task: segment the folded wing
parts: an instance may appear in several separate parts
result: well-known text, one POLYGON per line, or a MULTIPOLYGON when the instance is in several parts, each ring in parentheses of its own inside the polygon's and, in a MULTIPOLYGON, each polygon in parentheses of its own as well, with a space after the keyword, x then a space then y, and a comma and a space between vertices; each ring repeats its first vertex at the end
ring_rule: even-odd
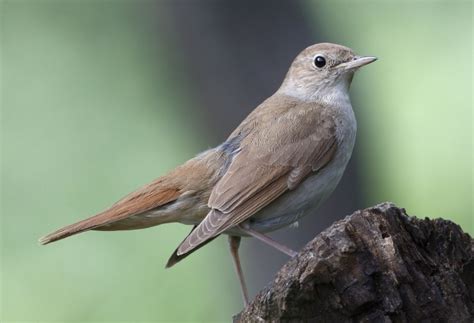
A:
POLYGON ((178 248, 177 254, 182 255, 188 253, 208 240, 241 223, 279 197, 286 191, 296 188, 311 172, 320 170, 331 161, 337 149, 337 143, 334 124, 331 118, 322 118, 323 106, 299 106, 300 110, 296 113, 287 113, 268 124, 254 125, 254 131, 246 136, 242 141, 239 152, 234 158, 227 171, 214 188, 212 192, 208 203, 211 210, 206 217, 181 244, 178 248))

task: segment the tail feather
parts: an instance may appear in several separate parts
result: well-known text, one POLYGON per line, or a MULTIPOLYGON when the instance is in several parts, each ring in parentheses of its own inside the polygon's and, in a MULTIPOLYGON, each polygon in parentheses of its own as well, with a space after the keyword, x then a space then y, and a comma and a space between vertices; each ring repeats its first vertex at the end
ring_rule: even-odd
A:
MULTIPOLYGON (((143 187, 136 191, 129 194, 117 202, 108 209, 96 215, 82 221, 69 225, 39 239, 39 242, 44 245, 82 232, 95 229, 108 230, 107 224, 117 223, 130 217, 167 204, 172 202, 180 196, 181 192, 178 188, 171 188, 163 187, 163 182, 166 180, 162 177, 143 187)), ((145 227, 156 224, 151 223, 147 225, 142 223, 140 227, 145 227)), ((127 228, 123 227, 122 229, 133 229, 133 227, 127 228)), ((120 228, 109 228, 113 230, 120 228)))
POLYGON ((70 236, 102 226, 107 224, 111 220, 109 215, 106 211, 89 218, 73 224, 64 227, 58 230, 39 239, 39 244, 45 245, 55 241, 63 239, 70 236))

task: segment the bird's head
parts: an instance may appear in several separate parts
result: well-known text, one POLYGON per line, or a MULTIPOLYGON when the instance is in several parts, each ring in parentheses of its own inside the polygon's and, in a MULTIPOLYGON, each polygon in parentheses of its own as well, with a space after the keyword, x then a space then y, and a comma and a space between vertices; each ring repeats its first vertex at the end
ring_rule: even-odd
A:
POLYGON ((367 56, 359 56, 354 53, 352 49, 340 45, 328 43, 319 43, 306 48, 293 61, 279 91, 284 94, 293 96, 306 101, 317 100, 323 98, 327 99, 340 93, 347 94, 354 72, 359 68, 375 61, 377 57, 367 56))

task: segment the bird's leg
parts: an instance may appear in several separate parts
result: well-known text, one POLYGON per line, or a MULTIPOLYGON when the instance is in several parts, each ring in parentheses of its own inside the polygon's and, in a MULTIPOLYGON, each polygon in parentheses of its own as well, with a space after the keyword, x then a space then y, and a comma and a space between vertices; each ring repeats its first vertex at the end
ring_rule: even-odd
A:
POLYGON ((238 252, 238 250, 240 243, 241 238, 237 236, 229 236, 229 240, 230 250, 232 257, 235 269, 240 283, 242 295, 245 307, 247 307, 249 303, 248 293, 246 285, 241 266, 240 259, 238 252))
POLYGON ((246 225, 240 225, 239 227, 242 231, 251 236, 258 239, 267 244, 273 247, 291 257, 297 256, 297 252, 279 243, 267 236, 263 234, 251 229, 246 225))

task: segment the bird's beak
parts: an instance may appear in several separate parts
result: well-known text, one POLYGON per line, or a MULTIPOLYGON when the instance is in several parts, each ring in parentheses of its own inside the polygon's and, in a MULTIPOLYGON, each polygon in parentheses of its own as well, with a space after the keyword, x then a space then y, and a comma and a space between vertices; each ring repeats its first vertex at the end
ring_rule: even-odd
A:
POLYGON ((377 60, 377 58, 376 57, 368 56, 354 56, 352 60, 344 63, 340 63, 338 67, 344 70, 351 70, 359 68, 363 66, 371 63, 377 60))

